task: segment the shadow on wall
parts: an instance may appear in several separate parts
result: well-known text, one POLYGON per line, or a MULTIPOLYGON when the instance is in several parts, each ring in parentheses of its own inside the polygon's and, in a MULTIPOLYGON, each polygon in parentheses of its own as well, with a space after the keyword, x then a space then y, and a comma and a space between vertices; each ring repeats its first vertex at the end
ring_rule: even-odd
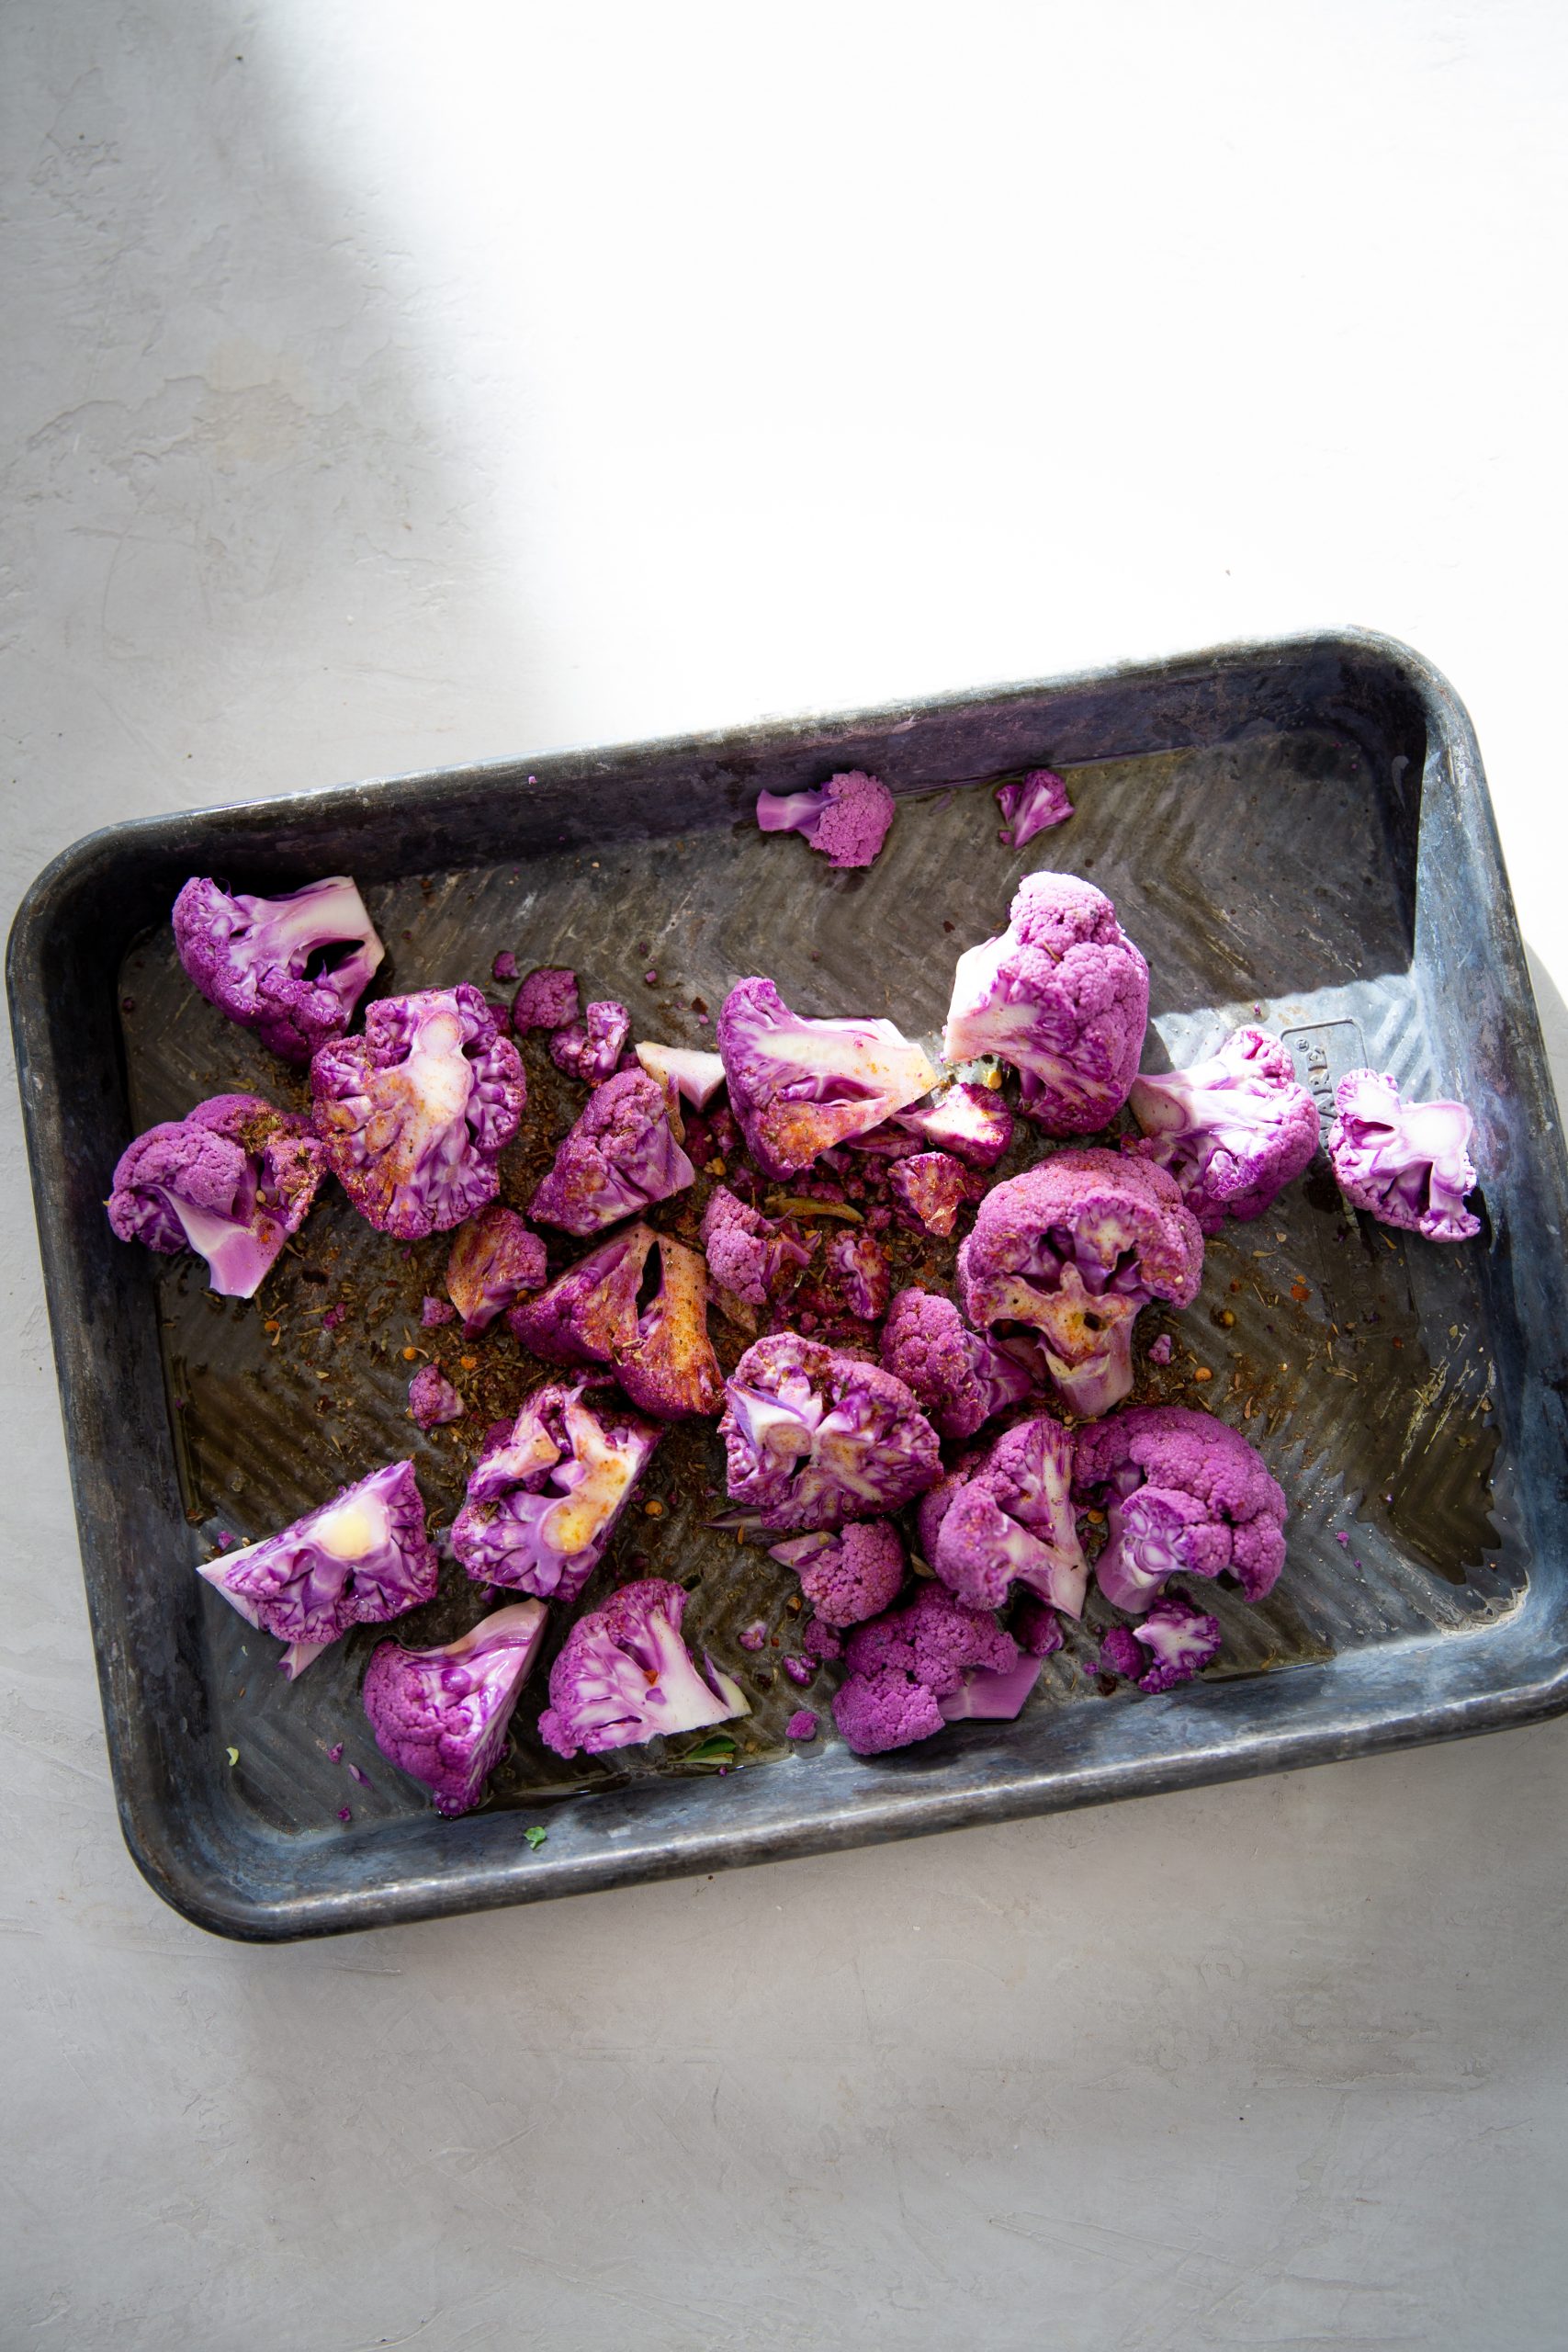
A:
POLYGON ((1568 1007, 1544 963, 1528 941, 1524 944, 1538 1013, 1541 1026, 1553 1084, 1561 1114, 1564 1103, 1568 1103, 1568 1007))
MULTIPOLYGON (((552 716, 516 628, 515 554, 504 590, 486 528, 496 488, 462 428, 460 390, 443 371, 439 289, 420 286, 346 167, 330 186, 313 162, 287 11, 272 20, 174 1, 122 13, 72 0, 14 25, 10 150, 23 158, 13 210, 6 471, 20 669, 18 784, 73 775, 72 829, 146 809, 418 766, 549 735, 552 716), (502 708, 504 741, 476 742, 474 707, 502 708)), ((38 809, 39 864, 62 836, 38 809)))

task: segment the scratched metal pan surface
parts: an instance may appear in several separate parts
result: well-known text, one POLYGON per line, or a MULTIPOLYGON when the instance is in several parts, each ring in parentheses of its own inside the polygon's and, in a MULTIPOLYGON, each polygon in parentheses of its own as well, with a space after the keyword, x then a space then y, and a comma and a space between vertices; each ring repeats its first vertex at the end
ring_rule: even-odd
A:
MULTIPOLYGON (((542 1897, 1190 1784, 1529 1720, 1568 1705, 1568 1580, 1563 1543, 1564 1168, 1555 1107, 1475 743, 1458 699, 1418 657, 1383 639, 1357 634, 1224 649, 1159 664, 671 742, 493 763, 125 825, 77 843, 38 880, 14 926, 8 970, 35 1192, 111 1762, 128 1844, 154 1887, 191 1919, 234 1937, 281 1939, 542 1897), (801 1637, 787 1572, 706 1524, 722 1495, 722 1457, 709 1424, 671 1434, 583 1605, 634 1574, 671 1575, 691 1589, 687 1628, 750 1691, 733 1769, 719 1772, 682 1741, 565 1766, 538 1744, 539 1673, 482 1811, 446 1824, 373 1747, 358 1689, 378 1628, 350 1634, 290 1687, 256 1635, 192 1571, 225 1535, 252 1541, 376 1464, 412 1450, 435 1517, 449 1520, 483 1424, 516 1401, 531 1368, 503 1336, 472 1348, 417 1322, 446 1245, 398 1249, 328 1196, 254 1305, 214 1299, 195 1259, 161 1260, 113 1241, 101 1209, 112 1166, 130 1135, 210 1093, 252 1088, 294 1101, 298 1083, 184 984, 166 921, 175 890, 196 871, 265 891, 339 870, 357 876, 390 952, 377 993, 488 978, 495 952, 575 967, 592 995, 625 998, 639 1035, 698 1046, 735 978, 765 971, 802 1011, 886 1013, 930 1041, 940 1028, 956 951, 999 928, 1020 874, 1042 865, 1081 872, 1109 892, 1151 964, 1150 1067, 1190 1057, 1243 1018, 1283 1035, 1321 1101, 1342 1069, 1365 1061, 1475 1109, 1483 1235, 1447 1250, 1387 1232, 1345 1210, 1321 1160, 1262 1223, 1226 1228, 1162 1372, 1145 1362, 1159 1316, 1141 1320, 1139 1394, 1207 1405, 1257 1442, 1291 1498, 1288 1567, 1261 1607, 1217 1595, 1227 1646, 1216 1670, 1163 1699, 1101 1690, 1093 1622, 1068 1639, 1016 1724, 962 1724, 904 1754, 860 1761, 831 1736, 829 1670, 807 1692, 826 1730, 807 1750, 782 1736, 801 1695, 781 1669, 801 1637), (874 769, 900 797, 887 850, 869 873, 836 874, 795 840, 762 837, 751 819, 758 788, 794 789, 851 764, 874 769), (1018 855, 998 842, 995 781, 1041 763, 1066 770, 1077 814, 1018 855), (466 1396, 465 1420, 428 1440, 407 1419, 408 1346, 432 1351, 466 1396), (737 1640, 759 1617, 769 1631, 760 1654, 737 1640)), ((522 1204, 581 1098, 530 1050, 530 1106, 502 1189, 522 1204)), ((449 1560, 438 1599, 398 1629, 415 1640, 450 1638, 481 1605, 449 1560)), ((902 1272, 942 1281, 951 1253, 903 1244, 902 1272)), ((659 1213, 683 1231, 701 1193, 659 1213)), ((727 1363, 744 1336, 715 1327, 727 1363)))

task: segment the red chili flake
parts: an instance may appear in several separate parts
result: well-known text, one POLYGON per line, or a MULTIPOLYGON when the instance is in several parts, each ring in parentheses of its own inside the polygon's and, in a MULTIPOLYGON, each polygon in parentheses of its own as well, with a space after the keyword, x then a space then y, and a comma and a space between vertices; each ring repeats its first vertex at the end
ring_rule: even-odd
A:
POLYGON ((1304 1282, 1297 1281, 1291 1285, 1291 1296, 1298 1303, 1304 1303, 1310 1295, 1310 1288, 1304 1282))

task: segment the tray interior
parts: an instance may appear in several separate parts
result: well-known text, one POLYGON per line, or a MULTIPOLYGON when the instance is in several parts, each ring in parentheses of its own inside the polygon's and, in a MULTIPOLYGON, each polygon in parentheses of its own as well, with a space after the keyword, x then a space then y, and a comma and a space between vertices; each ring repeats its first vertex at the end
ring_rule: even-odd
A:
MULTIPOLYGON (((904 797, 886 852, 869 874, 836 875, 795 840, 761 837, 749 817, 675 793, 634 842, 580 819, 552 849, 519 831, 516 854, 470 870, 457 833, 431 869, 366 886, 389 954, 377 993, 488 978, 495 952, 576 967, 588 995, 624 998, 638 1035, 698 1046, 735 978, 765 971, 800 1011, 883 1012, 934 1043, 958 951, 1001 926, 1019 876, 1045 865, 1081 873, 1109 892, 1152 967, 1152 1021, 1145 1067, 1190 1059, 1242 1019, 1285 1035, 1309 1083, 1365 1058, 1419 1093, 1457 1088, 1415 954, 1415 842, 1398 770, 1379 772, 1361 740, 1331 725, 1069 768, 1075 818, 1016 854, 999 843, 992 775, 930 778, 904 797)), ((1230 1227, 1209 1249, 1201 1299, 1182 1317, 1147 1309, 1139 1323, 1139 1396, 1205 1406, 1247 1430, 1292 1498, 1289 1565, 1273 1596, 1253 1610, 1216 1593, 1227 1646, 1210 1679, 1257 1675, 1416 1635, 1461 1632, 1509 1611, 1525 1591, 1529 1566, 1511 1457, 1501 1435, 1483 1242, 1450 1250, 1409 1240, 1347 1213, 1321 1159, 1260 1224, 1230 1227), (1165 1372, 1147 1365, 1147 1342, 1168 1325, 1177 1352, 1165 1372)), ((349 1635, 291 1687, 274 1669, 276 1651, 190 1573, 224 1533, 250 1542, 380 1462, 412 1452, 427 1499, 449 1521, 480 1433, 541 1374, 502 1332, 475 1342, 419 1327, 420 1298, 440 1291, 446 1240, 402 1249, 363 1225, 332 1187, 256 1303, 215 1300, 191 1258, 157 1265, 162 1353, 190 1544, 156 1563, 154 1600, 197 1627, 206 1742, 233 1801, 276 1838, 425 1815, 423 1795, 378 1756, 357 1695, 377 1628, 349 1635), (464 1422, 423 1439, 406 1415, 411 1346, 435 1356, 470 1402, 464 1422)), ((671 1575, 692 1591, 685 1630, 748 1689, 754 1713, 734 1729, 744 1766, 818 1769, 829 1747, 787 1751, 782 1725, 803 1702, 826 1714, 830 1671, 803 1695, 780 1669, 804 1623, 789 1572, 705 1523, 723 1501, 722 1451, 709 1425, 671 1433, 627 1517, 581 1606, 636 1574, 671 1575), (750 1657, 736 1637, 761 1617, 771 1646, 750 1657)), ((121 1033, 134 1129, 234 1089, 301 1100, 283 1068, 187 988, 164 925, 135 942, 118 971, 121 1033)), ((729 1793, 675 1744, 567 1766, 542 1750, 534 1729, 547 1675, 538 1668, 490 1802, 539 1817, 570 1793, 672 1778, 706 1782, 692 1798, 722 1809, 729 1793)), ((1086 1709, 1104 1709, 1093 1612, 1048 1668, 1012 1741, 1037 1767, 1086 1709)), ((530 1047, 525 1133, 505 1164, 503 1196, 521 1207, 584 1096, 530 1047)), ((410 1641, 447 1639, 483 1611, 480 1593, 447 1561, 438 1599, 395 1628, 410 1641)), ((897 1239, 898 1278, 945 1282, 952 1249, 897 1239)), ((957 1726, 935 1749, 1006 1754, 996 1735, 957 1726)), ((710 1183, 653 1216, 689 1236, 710 1183)), ((1052 1148, 1023 1126, 1008 1172, 1052 1148)), ((746 1337, 714 1319, 727 1366, 746 1337)))

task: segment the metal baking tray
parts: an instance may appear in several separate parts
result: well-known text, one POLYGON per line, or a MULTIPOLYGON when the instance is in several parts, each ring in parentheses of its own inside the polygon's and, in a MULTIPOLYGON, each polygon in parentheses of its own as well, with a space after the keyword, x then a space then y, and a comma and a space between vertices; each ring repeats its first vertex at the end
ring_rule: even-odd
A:
MULTIPOLYGON (((1568 1705, 1568 1568, 1564 1547, 1564 1163, 1557 1114, 1476 746, 1462 706, 1424 661, 1386 639, 1354 633, 1222 649, 1161 663, 613 751, 571 751, 125 824, 76 843, 39 876, 16 919, 7 967, 35 1195, 111 1763, 127 1843, 153 1887, 186 1917, 224 1935, 278 1939, 567 1894, 1269 1770, 1531 1720, 1568 1705), (374 1749, 357 1689, 378 1628, 360 1629, 288 1687, 258 1637, 192 1571, 224 1532, 250 1541, 378 1462, 413 1450, 427 1498, 449 1518, 477 1428, 518 1395, 528 1368, 502 1339, 457 1374, 474 1408, 454 1433, 420 1440, 406 1417, 407 1345, 449 1341, 417 1329, 418 1298, 439 1283, 443 1240, 403 1251, 327 1200, 254 1306, 211 1298, 194 1259, 159 1260, 112 1239, 101 1207, 114 1160, 131 1133, 210 1092, 254 1087, 288 1100, 281 1067, 184 985, 166 922, 175 890, 194 871, 267 891, 337 870, 357 876, 390 951, 377 992, 486 978, 495 951, 577 967, 592 994, 626 998, 637 1033, 694 1044, 736 976, 766 971, 801 1010, 884 1012, 928 1038, 941 1024, 955 952, 1000 926, 1020 873, 1044 865, 1082 872, 1111 893, 1154 975, 1147 1066, 1182 1059, 1244 1018, 1282 1034, 1323 1100, 1340 1069, 1361 1059, 1473 1106, 1485 1212, 1480 1240, 1442 1250, 1348 1214, 1321 1163, 1263 1220, 1216 1240, 1168 1372, 1141 1368, 1140 1393, 1208 1404, 1255 1439, 1292 1498, 1289 1564, 1275 1594, 1253 1611, 1217 1596, 1228 1637, 1223 1668, 1159 1700, 1101 1688, 1092 1628, 1068 1644, 1014 1725, 959 1724, 915 1750, 859 1761, 832 1738, 824 1673, 810 1694, 826 1731, 809 1750, 781 1737, 798 1694, 778 1669, 798 1630, 788 1574, 707 1525, 723 1475, 709 1426, 668 1440, 647 1489, 663 1514, 630 1513, 584 1604, 634 1573, 670 1573, 692 1589, 687 1628, 752 1690, 735 1770, 654 1748, 565 1767, 534 1736, 540 1673, 485 1809, 443 1823, 374 1749), (852 764, 874 769, 901 798, 889 844, 874 870, 842 874, 751 821, 758 788, 795 789, 852 764), (1067 770, 1077 815, 1020 855, 998 842, 994 782, 1038 763, 1067 770), (749 1657, 735 1635, 760 1615, 779 1645, 749 1657)), ((574 1109, 534 1055, 530 1110, 504 1187, 522 1201, 574 1109)), ((476 1594, 449 1562, 439 1599, 398 1630, 444 1639, 476 1614, 476 1594)))

